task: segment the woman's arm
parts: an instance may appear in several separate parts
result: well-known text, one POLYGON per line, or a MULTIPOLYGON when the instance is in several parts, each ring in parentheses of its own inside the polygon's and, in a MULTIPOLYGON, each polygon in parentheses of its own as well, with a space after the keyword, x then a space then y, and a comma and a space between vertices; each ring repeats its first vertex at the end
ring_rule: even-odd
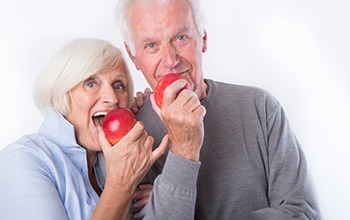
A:
POLYGON ((42 219, 63 220, 68 219, 67 213, 61 199, 49 167, 45 164, 42 161, 32 149, 24 148, 19 145, 16 146, 12 145, 11 148, 5 149, 0 153, 0 165, 1 169, 0 174, 0 219, 11 219, 15 220, 24 219, 42 219))
POLYGON ((99 126, 99 137, 102 149, 105 157, 106 165, 106 180, 103 192, 93 214, 91 219, 128 219, 132 198, 137 186, 146 174, 154 162, 156 160, 164 153, 168 142, 168 136, 165 136, 159 147, 152 152, 153 138, 147 135, 141 122, 137 122, 133 129, 119 142, 112 147, 106 138, 105 138, 103 130, 99 126))

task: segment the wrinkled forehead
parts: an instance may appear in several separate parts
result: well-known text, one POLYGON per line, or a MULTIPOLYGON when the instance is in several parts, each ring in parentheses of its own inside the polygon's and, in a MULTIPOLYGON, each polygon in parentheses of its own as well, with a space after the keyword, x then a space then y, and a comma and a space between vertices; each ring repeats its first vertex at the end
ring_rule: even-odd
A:
POLYGON ((195 25, 193 16, 190 5, 187 1, 167 1, 167 4, 157 4, 158 1, 145 1, 151 4, 145 4, 145 2, 136 1, 131 7, 128 14, 129 25, 132 32, 135 34, 142 32, 143 33, 156 34, 157 32, 166 30, 169 31, 176 32, 180 29, 192 29, 195 25))

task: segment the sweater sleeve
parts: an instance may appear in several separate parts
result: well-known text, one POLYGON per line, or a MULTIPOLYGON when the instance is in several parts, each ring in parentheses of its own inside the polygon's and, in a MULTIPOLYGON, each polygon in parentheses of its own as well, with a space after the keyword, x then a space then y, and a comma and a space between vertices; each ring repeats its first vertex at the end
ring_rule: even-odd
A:
POLYGON ((154 220, 159 219, 173 219, 190 220, 194 219, 195 208, 197 189, 197 180, 200 164, 199 162, 193 162, 185 159, 169 151, 162 173, 155 179, 154 186, 149 202, 142 211, 145 215, 145 219, 150 219, 154 220))
POLYGON ((260 217, 276 217, 276 219, 321 219, 320 212, 318 207, 316 195, 312 178, 308 169, 305 156, 297 139, 291 129, 282 107, 274 98, 267 100, 267 125, 266 129, 267 133, 267 141, 268 163, 267 176, 268 188, 267 195, 270 203, 270 207, 253 211, 253 214, 260 217))

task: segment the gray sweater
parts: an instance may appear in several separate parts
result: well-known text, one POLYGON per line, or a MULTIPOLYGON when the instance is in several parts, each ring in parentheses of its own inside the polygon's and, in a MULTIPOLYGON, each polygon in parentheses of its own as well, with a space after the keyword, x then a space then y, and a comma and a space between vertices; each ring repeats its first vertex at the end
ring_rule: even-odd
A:
MULTIPOLYGON (((145 181, 154 183, 154 189, 149 204, 142 210, 146 214, 145 219, 198 219, 202 220, 251 219, 273 220, 278 219, 321 219, 314 188, 304 155, 297 140, 292 131, 282 108, 276 99, 267 92, 258 88, 228 84, 206 80, 209 87, 208 95, 202 102, 207 111, 204 121, 205 131, 204 143, 200 155, 200 163, 194 163, 169 152, 159 159, 152 168, 145 181)), ((154 137, 156 147, 167 132, 157 115, 152 109, 149 99, 145 99, 145 105, 137 115, 138 119, 144 122, 148 134, 154 137)))

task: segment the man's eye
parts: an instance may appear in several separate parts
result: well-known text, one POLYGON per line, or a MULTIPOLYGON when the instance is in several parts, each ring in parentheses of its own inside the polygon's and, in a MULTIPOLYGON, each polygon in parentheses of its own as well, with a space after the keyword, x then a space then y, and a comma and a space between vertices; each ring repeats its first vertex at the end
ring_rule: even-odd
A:
POLYGON ((146 45, 147 48, 151 48, 151 49, 155 48, 155 43, 150 43, 146 45))
POLYGON ((179 35, 177 39, 181 41, 186 39, 186 36, 184 35, 180 35, 180 37, 179 35))

